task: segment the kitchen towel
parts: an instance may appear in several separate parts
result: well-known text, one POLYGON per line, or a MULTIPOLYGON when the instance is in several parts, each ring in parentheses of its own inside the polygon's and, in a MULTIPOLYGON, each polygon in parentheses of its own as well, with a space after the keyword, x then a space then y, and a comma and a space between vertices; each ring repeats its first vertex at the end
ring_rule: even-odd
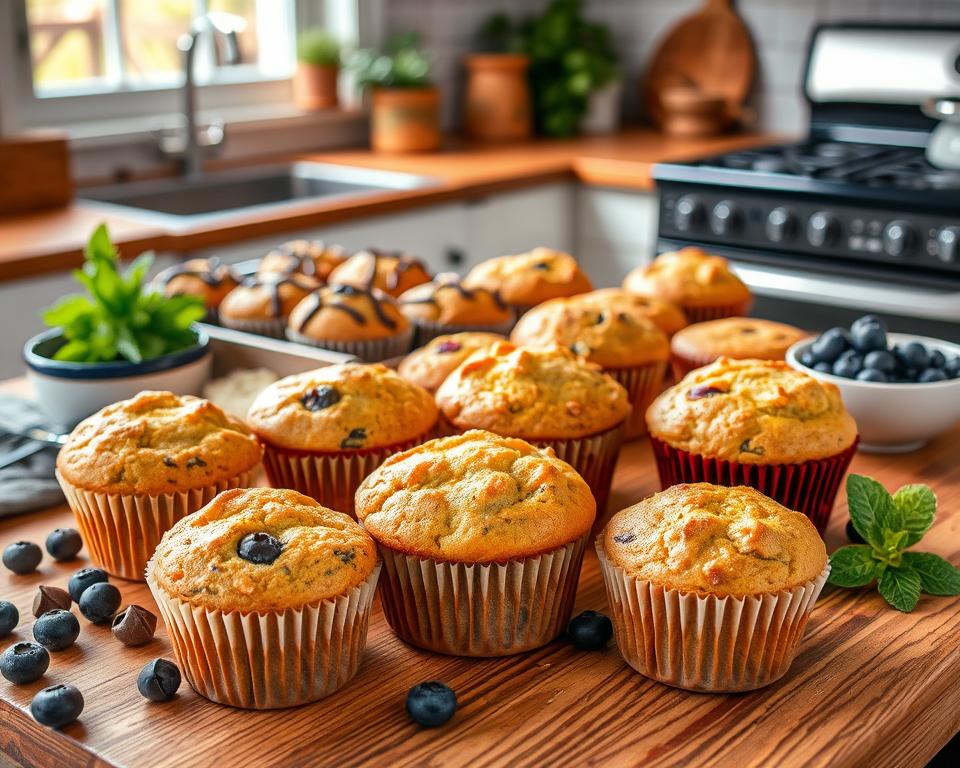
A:
MULTIPOLYGON (((64 503, 64 498, 54 474, 57 447, 49 447, 0 470, 0 517, 51 507, 64 503)), ((45 425, 45 417, 36 402, 14 395, 5 394, 0 397, 0 456, 23 444, 24 439, 14 436, 27 428, 45 425)))

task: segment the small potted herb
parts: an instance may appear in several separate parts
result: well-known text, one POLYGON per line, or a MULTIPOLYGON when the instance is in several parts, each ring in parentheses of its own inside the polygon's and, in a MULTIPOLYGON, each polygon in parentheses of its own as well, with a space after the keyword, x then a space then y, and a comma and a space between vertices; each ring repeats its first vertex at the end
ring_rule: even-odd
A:
POLYGON ((349 68, 355 73, 358 86, 371 92, 371 144, 375 151, 398 153, 424 152, 436 149, 440 144, 440 91, 430 83, 430 58, 420 47, 418 35, 408 34, 394 39, 381 51, 373 49, 362 49, 355 52, 348 61, 349 68))
POLYGON ((307 111, 334 108, 338 106, 337 83, 341 57, 341 46, 334 36, 321 27, 305 30, 297 39, 297 66, 293 80, 294 99, 298 107, 307 111))
POLYGON ((57 426, 68 427, 102 407, 148 389, 170 390, 181 394, 197 394, 209 375, 211 359, 207 335, 195 324, 206 312, 200 297, 185 295, 169 297, 145 290, 145 277, 154 259, 151 253, 142 254, 122 273, 119 258, 104 224, 95 229, 86 247, 84 267, 73 274, 87 292, 61 298, 44 313, 44 321, 52 328, 27 341, 23 351, 29 378, 41 405, 57 426))

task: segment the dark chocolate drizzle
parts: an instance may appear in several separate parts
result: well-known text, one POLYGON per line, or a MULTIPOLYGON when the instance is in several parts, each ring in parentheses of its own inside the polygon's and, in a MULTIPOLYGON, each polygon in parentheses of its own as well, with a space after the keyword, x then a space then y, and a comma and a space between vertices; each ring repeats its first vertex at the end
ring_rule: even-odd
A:
POLYGON ((218 256, 205 259, 206 267, 200 269, 193 267, 188 267, 189 262, 197 260, 192 259, 169 267, 158 274, 153 280, 158 284, 164 286, 168 285, 174 278, 182 275, 196 277, 210 287, 220 287, 228 278, 235 283, 239 283, 239 279, 226 264, 222 263, 218 256))
POLYGON ((391 330, 396 329, 397 323, 387 315, 383 308, 383 304, 391 300, 373 287, 359 288, 355 286, 343 284, 330 284, 311 293, 304 301, 310 301, 309 310, 298 325, 297 332, 301 333, 313 317, 324 308, 336 309, 349 315, 357 324, 362 326, 366 324, 367 320, 366 316, 356 308, 345 303, 329 300, 325 302, 324 292, 335 295, 352 296, 361 296, 366 298, 374 313, 382 325, 391 330), (381 297, 375 294, 381 293, 381 297))
POLYGON ((466 288, 458 277, 454 279, 439 280, 439 276, 432 281, 434 288, 431 294, 423 298, 401 300, 400 303, 409 305, 420 304, 438 304, 436 296, 441 290, 448 289, 456 290, 466 301, 473 301, 478 294, 489 294, 499 308, 505 310, 507 306, 500 296, 499 291, 481 287, 471 288, 466 288))
POLYGON ((403 273, 415 268, 419 268, 429 275, 424 263, 420 259, 401 251, 390 251, 374 248, 367 248, 359 252, 355 256, 367 255, 372 257, 370 271, 365 283, 367 288, 374 287, 378 270, 378 264, 381 259, 396 259, 396 263, 386 279, 386 286, 388 290, 395 290, 398 286, 403 273))
POLYGON ((266 255, 278 254, 284 258, 289 259, 293 262, 281 270, 283 274, 297 273, 312 277, 320 276, 314 254, 323 254, 331 248, 322 241, 308 241, 300 240, 283 243, 266 255))
POLYGON ((306 291, 311 291, 316 287, 316 282, 307 282, 302 279, 304 276, 293 273, 288 274, 278 273, 270 273, 262 275, 255 275, 247 277, 243 280, 242 286, 249 288, 265 287, 269 293, 271 304, 271 317, 278 318, 282 316, 282 300, 280 296, 280 287, 286 284, 292 285, 306 291))

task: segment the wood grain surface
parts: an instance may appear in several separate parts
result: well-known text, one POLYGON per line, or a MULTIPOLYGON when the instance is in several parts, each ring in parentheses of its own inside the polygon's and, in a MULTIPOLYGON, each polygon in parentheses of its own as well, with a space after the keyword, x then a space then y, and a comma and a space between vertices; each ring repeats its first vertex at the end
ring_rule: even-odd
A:
MULTIPOLYGON (((764 690, 738 695, 693 694, 650 681, 626 667, 613 644, 603 652, 578 652, 561 639, 535 652, 498 660, 458 659, 413 650, 394 637, 378 608, 372 620, 367 652, 357 679, 331 698, 302 708, 269 712, 240 711, 209 703, 184 684, 175 701, 159 705, 140 698, 135 685, 138 670, 150 658, 172 654, 162 629, 152 643, 140 649, 123 648, 106 629, 84 621, 77 647, 55 655, 43 680, 21 687, 0 679, 0 749, 25 766, 72 768, 79 766, 415 766, 570 766, 574 765, 717 766, 922 766, 960 727, 960 598, 923 598, 913 614, 901 614, 886 606, 874 590, 839 590, 828 587, 814 610, 798 657, 787 676, 764 690), (424 680, 442 680, 455 689, 461 706, 451 723, 438 729, 422 730, 408 720, 403 708, 406 689, 424 680), (38 726, 25 711, 34 692, 57 681, 78 685, 87 702, 80 721, 59 732, 38 726)), ((908 482, 930 483, 939 497, 941 512, 921 547, 960 563, 960 429, 955 429, 920 451, 904 456, 857 455, 851 471, 873 475, 892 488, 908 482)), ((46 557, 38 574, 18 577, 5 570, 0 575, 0 598, 14 600, 23 617, 15 635, 0 641, 0 648, 30 636, 30 602, 38 584, 64 585, 71 571, 88 563, 56 564, 46 557)), ((617 510, 659 489, 647 441, 629 444, 620 458, 610 509, 617 510)), ((0 547, 19 538, 41 542, 52 528, 72 522, 63 508, 0 523, 0 547)), ((576 610, 606 608, 596 558, 585 560, 576 610)), ((846 504, 842 492, 826 539, 830 550, 845 543, 846 504)), ((145 586, 120 582, 125 601, 154 607, 145 586)))

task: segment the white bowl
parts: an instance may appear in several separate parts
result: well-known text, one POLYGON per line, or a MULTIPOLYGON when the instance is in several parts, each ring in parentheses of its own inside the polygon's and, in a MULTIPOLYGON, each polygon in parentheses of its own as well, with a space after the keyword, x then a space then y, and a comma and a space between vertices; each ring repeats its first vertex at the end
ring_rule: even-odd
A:
MULTIPOLYGON (((928 383, 881 383, 848 379, 808 368, 799 362, 799 356, 815 339, 800 340, 788 349, 786 360, 789 365, 820 380, 833 383, 840 389, 845 405, 856 421, 861 439, 859 449, 870 452, 906 452, 918 449, 930 440, 953 427, 960 419, 960 379, 928 383)), ((938 349, 948 357, 960 355, 960 345, 932 338, 891 332, 888 336, 891 346, 917 340, 930 349, 938 349)))

